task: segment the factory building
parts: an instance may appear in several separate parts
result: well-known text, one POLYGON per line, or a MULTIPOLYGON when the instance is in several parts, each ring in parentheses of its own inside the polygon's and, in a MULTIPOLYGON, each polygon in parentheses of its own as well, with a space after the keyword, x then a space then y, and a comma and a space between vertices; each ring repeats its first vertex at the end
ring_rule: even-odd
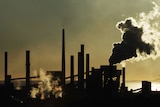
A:
MULTIPOLYGON (((83 95, 87 95, 100 94, 105 95, 111 97, 111 96, 126 95, 126 93, 130 93, 129 92, 125 83, 125 76, 126 78, 125 71, 125 67, 122 67, 122 69, 117 69, 117 67, 118 66, 109 64, 110 65, 101 65, 97 68, 93 67, 90 66, 90 55, 89 53, 85 53, 85 45, 83 44, 80 45, 80 50, 77 54, 78 58, 77 57, 78 61, 77 75, 74 69, 75 64, 75 56, 71 55, 70 58, 70 76, 66 78, 66 72, 65 55, 65 31, 66 30, 62 29, 62 61, 61 70, 55 71, 46 71, 46 75, 50 75, 50 73, 53 77, 53 81, 55 79, 60 80, 58 84, 62 86, 64 93, 69 97, 68 93, 70 94, 74 92, 77 93, 73 96, 78 98, 78 97, 83 95), (79 79, 74 79, 77 78, 79 79)), ((30 52, 28 49, 26 52, 26 77, 18 78, 12 78, 11 75, 8 75, 8 68, 7 70, 8 56, 7 58, 8 53, 6 52, 5 51, 4 72, 4 87, 10 90, 13 90, 13 86, 12 81, 20 79, 24 79, 25 80, 25 84, 24 88, 25 94, 26 96, 28 94, 32 86, 31 83, 31 78, 39 78, 39 75, 31 77, 30 74, 30 52)), ((142 87, 141 91, 143 95, 150 94, 151 92, 151 82, 147 81, 142 81, 142 87)), ((5 90, 5 89, 1 87, 0 86, 0 90, 6 91, 5 90)))

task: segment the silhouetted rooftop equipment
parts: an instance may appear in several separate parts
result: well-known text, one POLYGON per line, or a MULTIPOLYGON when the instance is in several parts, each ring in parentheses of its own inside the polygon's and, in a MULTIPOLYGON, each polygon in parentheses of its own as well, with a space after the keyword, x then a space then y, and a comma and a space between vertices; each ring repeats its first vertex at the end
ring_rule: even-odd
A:
POLYGON ((150 94, 151 92, 151 82, 147 81, 142 81, 142 94, 150 94))

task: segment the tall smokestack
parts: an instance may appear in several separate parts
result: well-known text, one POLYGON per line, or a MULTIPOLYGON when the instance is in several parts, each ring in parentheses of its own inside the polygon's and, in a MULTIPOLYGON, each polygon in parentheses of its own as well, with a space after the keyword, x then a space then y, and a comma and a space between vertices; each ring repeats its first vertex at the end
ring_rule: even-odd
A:
POLYGON ((89 54, 86 54, 86 88, 88 88, 89 80, 88 81, 89 77, 90 65, 89 59, 90 61, 89 56, 89 54))
POLYGON ((62 29, 62 84, 65 85, 65 31, 66 30, 62 29))
POLYGON ((78 88, 81 90, 83 90, 84 86, 84 44, 81 44, 81 50, 82 51, 78 52, 78 88))
POLYGON ((29 89, 30 83, 30 51, 28 49, 26 52, 26 88, 29 89))
POLYGON ((70 68, 71 80, 71 88, 74 88, 74 57, 75 56, 71 55, 70 60, 71 60, 70 64, 70 68))
POLYGON ((9 53, 5 52, 5 62, 4 69, 5 71, 4 78, 5 76, 4 80, 6 81, 4 81, 6 86, 7 82, 7 78, 8 72, 8 54, 9 53))

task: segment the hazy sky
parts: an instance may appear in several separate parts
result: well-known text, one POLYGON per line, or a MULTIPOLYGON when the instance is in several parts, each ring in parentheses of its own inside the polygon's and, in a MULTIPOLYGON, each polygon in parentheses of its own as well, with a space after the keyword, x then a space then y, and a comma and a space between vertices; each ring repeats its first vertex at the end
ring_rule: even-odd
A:
MULTIPOLYGON (((98 68, 102 65, 108 65, 109 61, 108 60, 112 52, 113 44, 121 41, 121 36, 122 34, 120 30, 115 27, 117 23, 124 20, 129 17, 137 18, 141 12, 149 13, 153 9, 153 5, 151 0, 119 0, 121 1, 113 0, 0 0, 0 79, 3 80, 4 78, 4 52, 8 51, 8 72, 13 78, 20 77, 25 77, 25 54, 26 50, 30 50, 31 74, 33 76, 33 71, 42 68, 47 71, 48 70, 61 70, 61 51, 62 29, 65 28, 66 58, 66 64, 67 76, 70 71, 70 55, 75 55, 75 66, 77 66, 77 54, 80 49, 80 45, 84 43, 85 53, 90 53, 90 67, 98 68)), ((132 63, 128 61, 126 63, 126 80, 155 80, 160 78, 160 69, 159 64, 160 58, 155 59, 157 60, 148 59, 141 61, 132 63)), ((160 5, 160 2, 157 0, 152 0, 158 5, 160 5)), ((117 64, 119 69, 121 69, 121 65, 117 64)), ((75 67, 75 71, 79 68, 75 67)))

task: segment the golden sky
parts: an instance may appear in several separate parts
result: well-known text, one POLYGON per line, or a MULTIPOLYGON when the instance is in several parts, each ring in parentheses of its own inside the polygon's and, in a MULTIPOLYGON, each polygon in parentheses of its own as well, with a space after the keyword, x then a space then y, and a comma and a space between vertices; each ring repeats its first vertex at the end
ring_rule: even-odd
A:
MULTIPOLYGON (((0 20, 0 79, 3 80, 4 78, 4 52, 8 51, 8 74, 13 76, 11 78, 25 77, 25 51, 30 49, 31 74, 34 75, 33 71, 42 68, 45 70, 61 70, 61 48, 62 30, 64 27, 65 31, 66 55, 66 63, 67 75, 69 74, 70 66, 70 55, 75 55, 75 72, 77 69, 77 55, 80 50, 80 45, 84 43, 85 49, 85 53, 90 53, 90 67, 98 68, 102 65, 108 65, 109 61, 108 60, 112 52, 113 44, 116 42, 120 42, 122 33, 116 27, 117 23, 124 20, 129 17, 137 18, 141 12, 148 13, 152 10, 153 6, 152 1, 154 1, 158 6, 160 3, 158 0, 119 0, 121 1, 113 0, 0 0, 0 11, 1 15, 0 20)), ((160 57, 155 60, 149 59, 137 62, 126 62, 126 80, 155 80, 160 78, 160 69, 159 65, 160 57)), ((119 69, 121 69, 121 65, 117 64, 119 69)))

